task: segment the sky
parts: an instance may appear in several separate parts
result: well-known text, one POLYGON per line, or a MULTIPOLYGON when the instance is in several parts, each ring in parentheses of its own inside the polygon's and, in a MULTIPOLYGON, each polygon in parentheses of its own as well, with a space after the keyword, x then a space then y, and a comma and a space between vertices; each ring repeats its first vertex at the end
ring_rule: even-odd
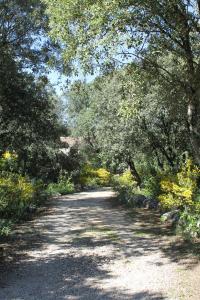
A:
MULTIPOLYGON (((65 89, 66 89, 67 85, 67 76, 61 74, 57 71, 56 70, 52 70, 48 75, 48 77, 56 92, 58 96, 62 96, 65 89)), ((78 80, 89 82, 90 82, 95 79, 96 75, 84 75, 80 73, 78 76, 74 76, 71 78, 70 79, 71 83, 72 83, 78 80)))

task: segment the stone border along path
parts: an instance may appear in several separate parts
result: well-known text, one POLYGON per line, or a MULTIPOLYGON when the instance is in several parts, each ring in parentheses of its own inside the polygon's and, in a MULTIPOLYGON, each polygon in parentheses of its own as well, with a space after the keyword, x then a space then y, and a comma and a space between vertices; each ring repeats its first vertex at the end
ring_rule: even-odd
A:
POLYGON ((8 242, 3 245, 7 250, 6 260, 0 264, 0 300, 62 300, 66 299, 73 300, 120 299, 124 300, 129 299, 137 300, 142 299, 158 300, 169 299, 187 299, 199 300, 200 266, 196 257, 192 256, 181 240, 171 236, 169 231, 160 224, 159 219, 155 212, 142 209, 131 212, 122 207, 113 205, 112 198, 115 194, 109 189, 78 193, 72 195, 59 197, 52 199, 49 210, 32 221, 18 227, 10 238, 8 242))

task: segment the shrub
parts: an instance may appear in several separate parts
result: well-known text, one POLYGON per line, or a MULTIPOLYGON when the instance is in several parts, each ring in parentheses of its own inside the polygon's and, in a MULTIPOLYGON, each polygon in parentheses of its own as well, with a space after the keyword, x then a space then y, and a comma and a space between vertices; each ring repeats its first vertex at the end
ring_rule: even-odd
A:
POLYGON ((79 179, 79 183, 83 186, 90 188, 94 188, 100 186, 107 186, 110 184, 111 176, 110 172, 105 169, 106 168, 101 168, 97 169, 88 164, 87 164, 83 166, 79 179))
POLYGON ((32 203, 30 202, 34 202, 34 188, 32 184, 28 180, 28 179, 20 175, 16 174, 3 173, 3 178, 1 174, 0 181, 0 214, 4 216, 5 217, 20 217, 23 213, 26 208, 32 203))
POLYGON ((5 236, 3 235, 8 235, 11 231, 13 225, 13 221, 12 220, 4 219, 0 219, 0 235, 5 236))
POLYGON ((160 182, 163 175, 159 173, 154 176, 150 176, 149 174, 149 178, 145 179, 144 183, 143 184, 144 188, 142 190, 143 194, 144 194, 153 198, 157 198, 160 195, 161 191, 160 182))
POLYGON ((74 189, 74 185, 71 181, 71 177, 70 179, 67 175, 60 175, 57 183, 51 183, 48 185, 47 192, 51 195, 59 194, 64 195, 69 194, 74 192, 75 188, 74 189))
POLYGON ((200 237, 200 210, 196 209, 197 210, 193 210, 186 208, 185 209, 181 214, 178 224, 177 229, 177 231, 181 233, 185 238, 190 239, 195 239, 200 237))
POLYGON ((126 171, 120 175, 117 175, 113 176, 112 183, 114 190, 117 191, 119 201, 124 203, 128 204, 132 203, 132 201, 135 191, 137 184, 134 178, 129 170, 126 171))
POLYGON ((159 199, 163 208, 166 209, 175 209, 177 208, 182 209, 186 207, 190 207, 195 205, 195 198, 197 190, 197 184, 198 178, 200 174, 200 169, 192 164, 192 160, 188 159, 181 169, 180 172, 175 175, 174 178, 169 178, 161 181, 161 188, 163 193, 159 197, 159 199))
POLYGON ((40 202, 46 198, 46 194, 44 194, 44 184, 40 181, 33 181, 31 182, 28 178, 21 175, 7 172, 1 172, 0 175, 0 234, 4 235, 9 233, 11 229, 13 224, 17 221, 25 217, 29 213, 33 211, 40 202))
POLYGON ((100 185, 105 186, 109 185, 110 184, 111 176, 110 172, 108 171, 104 168, 100 168, 95 171, 95 175, 97 178, 97 183, 98 181, 100 185))
POLYGON ((136 181, 135 181, 133 176, 129 170, 126 170, 125 172, 118 176, 115 176, 114 178, 116 185, 116 187, 123 188, 123 187, 128 188, 132 188, 136 185, 136 181))
POLYGON ((0 159, 0 171, 9 172, 15 172, 17 173, 18 164, 17 159, 18 161, 18 157, 16 153, 7 151, 3 153, 0 159))
POLYGON ((100 184, 99 183, 98 178, 94 177, 93 178, 91 177, 87 177, 87 179, 85 179, 85 182, 84 187, 86 187, 88 189, 93 189, 98 188, 100 184))
POLYGON ((91 165, 87 164, 85 164, 82 168, 81 172, 80 173, 79 180, 78 180, 81 185, 84 186, 88 186, 91 180, 91 179, 95 177, 95 171, 92 167, 91 165))
POLYGON ((37 180, 33 179, 32 181, 31 179, 31 184, 33 185, 34 193, 33 201, 36 205, 40 205, 40 203, 43 203, 48 197, 48 193, 46 191, 46 187, 42 180, 37 180))
POLYGON ((180 217, 176 220, 177 228, 178 232, 183 234, 184 237, 192 239, 195 238, 200 237, 200 199, 198 187, 198 182, 200 174, 200 169, 192 163, 192 162, 189 158, 179 172, 174 176, 165 180, 161 181, 161 186, 163 193, 159 197, 159 199, 163 208, 169 211, 177 210, 180 217))

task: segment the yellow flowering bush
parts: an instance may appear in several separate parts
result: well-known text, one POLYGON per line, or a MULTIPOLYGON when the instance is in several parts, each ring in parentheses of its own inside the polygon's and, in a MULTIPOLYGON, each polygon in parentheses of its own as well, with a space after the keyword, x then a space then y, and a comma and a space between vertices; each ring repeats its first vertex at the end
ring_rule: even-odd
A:
POLYGON ((22 176, 17 174, 8 174, 3 173, 0 178, 0 215, 12 217, 16 217, 20 216, 23 212, 25 208, 35 201, 34 198, 36 190, 34 186, 29 180, 22 176))
POLYGON ((137 186, 137 183, 134 178, 130 171, 131 170, 127 170, 122 173, 123 174, 113 176, 112 181, 112 183, 114 190, 118 191, 119 194, 129 193, 131 194, 133 193, 133 189, 137 186))
POLYGON ((83 166, 82 171, 80 176, 79 181, 83 186, 89 186, 94 187, 99 185, 101 186, 105 186, 109 185, 111 177, 111 175, 109 171, 108 171, 104 168, 100 168, 96 169, 91 166, 90 164, 87 164, 83 166))
POLYGON ((17 159, 18 157, 16 153, 15 152, 5 151, 0 158, 0 171, 6 171, 13 172, 17 171, 17 159))
POLYGON ((137 188, 137 183, 135 180, 135 179, 131 173, 130 170, 126 170, 126 171, 119 175, 117 175, 113 176, 112 183, 114 190, 117 191, 117 196, 119 201, 121 202, 129 205, 131 202, 133 205, 132 201, 134 197, 136 186, 137 188))
POLYGON ((100 168, 95 171, 95 175, 98 179, 100 185, 104 186, 105 184, 105 186, 109 184, 110 183, 111 175, 109 171, 108 171, 104 168, 100 168))
POLYGON ((175 180, 168 179, 162 180, 160 183, 162 193, 159 197, 159 199, 163 208, 169 209, 174 208, 182 208, 186 206, 191 206, 196 205, 194 199, 197 188, 197 181, 200 174, 200 169, 196 166, 193 164, 192 160, 188 159, 181 169, 176 175, 174 179, 175 180))
POLYGON ((3 153, 2 157, 5 159, 10 159, 12 155, 11 154, 9 151, 5 151, 7 152, 3 153))
POLYGON ((17 158, 17 154, 13 152, 7 151, 6 151, 2 154, 2 158, 6 160, 11 159, 16 159, 17 158))
POLYGON ((30 212, 35 210, 37 205, 46 199, 47 195, 44 190, 44 186, 43 182, 39 180, 31 181, 28 178, 18 174, 4 171, 0 173, 0 235, 8 235, 14 223, 24 217, 30 212))
POLYGON ((133 176, 130 171, 131 170, 126 170, 126 171, 121 174, 122 175, 116 176, 116 178, 115 179, 121 187, 132 187, 136 185, 137 185, 137 184, 133 176))

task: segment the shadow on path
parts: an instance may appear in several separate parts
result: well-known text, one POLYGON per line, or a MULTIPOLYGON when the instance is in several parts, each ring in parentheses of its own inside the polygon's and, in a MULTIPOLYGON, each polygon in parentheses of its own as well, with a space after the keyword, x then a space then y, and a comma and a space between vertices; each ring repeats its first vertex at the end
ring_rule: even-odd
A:
POLYGON ((126 288, 112 285, 106 287, 103 283, 115 280, 117 275, 113 275, 110 268, 114 263, 121 260, 138 259, 148 260, 154 254, 161 253, 163 260, 153 260, 147 263, 159 269, 166 263, 165 257, 173 264, 179 264, 186 268, 192 268, 199 262, 189 254, 188 247, 182 240, 173 239, 172 232, 161 224, 157 213, 144 210, 135 210, 131 213, 120 206, 113 206, 113 201, 109 198, 113 197, 113 193, 107 190, 99 192, 88 192, 55 198, 52 201, 50 210, 35 220, 19 226, 9 239, 4 245, 7 249, 8 260, 1 264, 0 275, 0 300, 44 300, 48 299, 57 300, 71 299, 81 300, 108 299, 138 300, 142 299, 157 300, 170 299, 162 292, 158 292, 154 290, 143 288, 141 281, 140 291, 137 289, 133 292, 135 282, 126 288))

